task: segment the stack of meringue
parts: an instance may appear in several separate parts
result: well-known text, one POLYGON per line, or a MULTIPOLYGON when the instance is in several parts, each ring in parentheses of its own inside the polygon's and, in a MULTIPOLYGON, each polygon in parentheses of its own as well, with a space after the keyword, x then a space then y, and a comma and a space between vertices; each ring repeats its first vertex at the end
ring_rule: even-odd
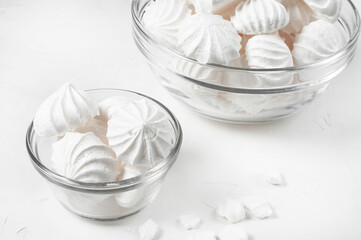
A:
MULTIPOLYGON (((178 51, 188 57, 196 60, 202 64, 217 64, 236 67, 263 69, 284 68, 307 64, 315 62, 332 54, 344 47, 347 41, 342 30, 338 28, 336 22, 339 18, 343 0, 156 0, 149 2, 144 11, 143 24, 154 38, 166 46, 178 51)), ((292 84, 298 81, 307 81, 308 79, 294 77, 292 74, 279 73, 258 75, 252 79, 242 80, 240 75, 237 82, 233 75, 230 80, 228 74, 209 74, 212 76, 216 75, 217 79, 211 78, 208 80, 226 85, 231 84, 235 87, 259 88, 278 87, 292 84)), ((186 76, 196 78, 200 74, 193 72, 191 76, 186 76)), ((185 64, 180 63, 179 69, 185 64)), ((190 67, 186 66, 185 73, 190 67)), ((199 79, 207 81, 208 79, 199 79)))
MULTIPOLYGON (((65 83, 61 88, 45 100, 36 113, 34 120, 34 129, 36 134, 42 137, 52 137, 56 139, 52 146, 52 155, 51 160, 54 170, 59 174, 73 180, 86 183, 104 183, 127 179, 137 176, 154 167, 168 156, 175 143, 175 134, 166 114, 155 104, 147 100, 130 100, 121 96, 112 97, 105 100, 98 105, 86 92, 75 89, 70 83, 65 83)), ((133 206, 140 197, 137 191, 130 191, 114 196, 119 205, 127 208, 133 206)))

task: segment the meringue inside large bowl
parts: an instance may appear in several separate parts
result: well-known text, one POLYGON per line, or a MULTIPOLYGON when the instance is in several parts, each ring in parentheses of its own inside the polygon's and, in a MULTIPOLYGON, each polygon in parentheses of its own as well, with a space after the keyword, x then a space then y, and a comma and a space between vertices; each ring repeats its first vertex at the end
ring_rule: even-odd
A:
POLYGON ((35 133, 33 123, 29 126, 26 137, 26 145, 32 163, 36 169, 49 183, 56 197, 63 206, 70 211, 82 217, 94 220, 105 221, 117 220, 131 215, 136 213, 152 202, 159 192, 163 181, 178 156, 182 141, 182 132, 180 124, 173 114, 163 105, 155 100, 141 94, 124 90, 110 89, 87 90, 87 92, 92 98, 98 102, 117 96, 132 101, 146 101, 151 105, 155 106, 166 115, 166 118, 174 131, 175 141, 170 153, 154 167, 144 172, 140 171, 126 171, 127 176, 122 180, 113 182, 97 183, 86 183, 73 180, 58 174, 52 165, 51 159, 52 151, 52 144, 57 140, 56 137, 41 137, 35 133))
POLYGON ((140 50, 146 58, 152 70, 162 85, 171 95, 193 111, 206 117, 221 121, 236 123, 250 123, 271 121, 287 117, 298 112, 311 103, 326 90, 332 80, 346 68, 354 56, 360 29, 360 17, 351 0, 343 1, 343 6, 336 27, 343 33, 347 43, 338 51, 322 59, 309 64, 283 68, 261 69, 238 67, 242 65, 235 62, 230 65, 202 64, 193 59, 187 57, 157 40, 143 24, 143 16, 147 6, 151 0, 133 0, 132 9, 134 40, 140 50), (287 85, 277 86, 268 86, 257 84, 264 79, 284 79, 287 85))

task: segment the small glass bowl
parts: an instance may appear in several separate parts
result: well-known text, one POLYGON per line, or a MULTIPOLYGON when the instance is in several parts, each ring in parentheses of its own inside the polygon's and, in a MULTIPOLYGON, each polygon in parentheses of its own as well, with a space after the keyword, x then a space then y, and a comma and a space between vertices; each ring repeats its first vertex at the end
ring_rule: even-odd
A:
POLYGON ((234 67, 214 64, 201 64, 193 59, 188 58, 177 52, 166 47, 153 38, 142 24, 142 19, 146 6, 150 0, 133 0, 132 6, 133 32, 135 43, 146 58, 152 70, 164 88, 175 98, 195 112, 212 119, 235 123, 250 123, 271 121, 287 117, 298 112, 313 101, 326 90, 331 80, 349 65, 354 56, 360 29, 360 15, 351 0, 343 1, 343 7, 337 25, 349 39, 348 43, 342 49, 326 58, 307 65, 275 69, 255 69, 234 67), (293 76, 293 83, 287 86, 264 88, 258 88, 252 85, 254 79, 270 78, 293 76))
POLYGON ((82 217, 93 220, 104 221, 114 221, 129 216, 138 212, 153 201, 159 192, 163 181, 176 160, 180 151, 182 140, 182 130, 178 121, 172 113, 163 105, 159 102, 151 98, 141 94, 125 90, 111 89, 96 89, 86 91, 98 102, 110 97, 117 96, 127 97, 130 100, 145 100, 152 104, 157 105, 168 117, 168 119, 174 130, 175 138, 175 143, 168 157, 163 160, 155 167, 141 175, 129 179, 113 182, 91 184, 72 180, 58 174, 50 168, 51 147, 52 143, 56 141, 56 138, 48 138, 40 137, 34 132, 33 123, 30 124, 26 136, 26 144, 27 150, 33 165, 38 172, 48 181, 56 197, 63 206, 70 211, 82 217))

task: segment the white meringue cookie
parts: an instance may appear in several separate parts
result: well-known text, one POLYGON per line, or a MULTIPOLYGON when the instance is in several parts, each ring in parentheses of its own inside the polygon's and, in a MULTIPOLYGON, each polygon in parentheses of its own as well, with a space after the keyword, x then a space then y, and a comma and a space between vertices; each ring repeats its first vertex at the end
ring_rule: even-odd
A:
MULTIPOLYGON (((131 208, 141 201, 144 195, 144 189, 143 187, 139 187, 139 188, 120 193, 115 195, 115 199, 118 205, 124 208, 131 208)), ((126 164, 125 164, 124 168, 123 173, 120 178, 120 180, 124 180, 139 176, 140 175, 144 172, 141 169, 130 166, 126 164)))
POLYGON ((239 226, 233 225, 229 225, 231 226, 228 226, 220 232, 217 235, 219 240, 248 240, 248 238, 247 234, 244 229, 239 226))
POLYGON ((83 126, 91 119, 97 115, 98 111, 97 105, 84 91, 75 89, 71 84, 65 83, 62 87, 45 100, 37 111, 34 120, 34 131, 40 136, 48 137, 55 136, 61 136, 70 131, 74 131, 78 128, 83 126))
POLYGON ((190 230, 198 227, 201 223, 201 219, 196 215, 184 215, 179 217, 179 220, 182 225, 186 230, 190 230))
POLYGON ((102 140, 102 142, 108 145, 108 140, 106 136, 107 130, 107 122, 103 120, 100 116, 96 116, 96 117, 92 119, 84 126, 76 130, 77 132, 82 133, 93 132, 98 138, 102 140))
POLYGON ((104 120, 106 121, 110 119, 114 113, 120 110, 130 102, 131 101, 127 98, 122 96, 113 96, 115 97, 111 97, 104 100, 99 104, 99 109, 100 117, 104 120))
POLYGON ((317 18, 322 19, 328 21, 332 23, 337 21, 340 15, 340 13, 342 6, 342 0, 304 0, 305 3, 312 9, 315 14, 317 18))
POLYGON ((242 204, 238 201, 231 199, 227 199, 225 203, 220 204, 216 210, 216 213, 221 217, 226 218, 229 222, 234 223, 236 223, 246 218, 246 213, 244 208, 242 204))
POLYGON ((53 144, 53 152, 51 160, 53 162, 57 172, 61 175, 77 181, 89 183, 99 183, 116 181, 121 172, 120 162, 116 159, 115 154, 111 148, 106 145, 97 137, 92 133, 73 133, 69 132, 61 139, 53 144))
POLYGON ((171 48, 175 48, 177 44, 177 35, 179 28, 179 24, 191 15, 191 11, 186 5, 184 1, 176 0, 158 0, 156 1, 150 1, 149 5, 145 9, 144 15, 142 20, 144 25, 151 34, 159 41, 163 44, 171 48))
POLYGON ((114 113, 108 123, 108 128, 107 137, 110 145, 115 152, 118 158, 129 163, 134 166, 149 168, 154 167, 158 161, 162 160, 167 157, 175 143, 175 136, 173 128, 171 124, 168 120, 166 114, 159 109, 159 107, 144 100, 129 102, 124 108, 114 113))
POLYGON ((201 63, 206 64, 204 63, 226 64, 240 56, 239 52, 241 48, 241 44, 240 43, 242 39, 237 33, 229 21, 223 19, 221 16, 204 13, 205 14, 196 14, 189 17, 180 25, 180 29, 178 35, 178 47, 188 57, 195 59, 201 63))
POLYGON ((260 219, 268 218, 272 216, 273 215, 273 211, 268 201, 267 201, 261 197, 257 196, 252 196, 244 199, 242 202, 247 209, 249 209, 254 216, 260 219))
POLYGON ((304 27, 301 33, 297 35, 294 44, 294 48, 292 52, 294 60, 296 65, 308 64, 329 56, 344 47, 347 41, 344 33, 335 25, 328 22, 324 20, 317 20, 319 21, 312 22, 308 25, 304 27))
MULTIPOLYGON (((279 36, 273 35, 258 35, 251 38, 248 42, 246 46, 246 54, 247 60, 249 67, 263 69, 278 68, 293 67, 293 62, 292 55, 286 43, 281 40, 279 36)), ((283 86, 291 84, 293 81, 293 76, 291 73, 283 72, 273 73, 258 74, 257 76, 262 82, 262 86, 267 87, 283 86)))
POLYGON ((281 0, 281 2, 285 7, 290 18, 289 24, 282 29, 283 32, 291 34, 296 34, 300 32, 304 26, 308 24, 311 20, 313 13, 311 9, 302 1, 298 0, 281 0))
POLYGON ((266 181, 270 184, 275 185, 280 185, 284 182, 283 181, 282 173, 276 169, 270 168, 268 169, 266 169, 263 173, 264 176, 266 181))
POLYGON ((250 35, 269 33, 273 33, 284 27, 288 25, 289 21, 289 16, 284 6, 278 2, 274 0, 247 0, 245 3, 241 2, 237 7, 235 11, 235 15, 231 17, 231 21, 239 33, 250 35))

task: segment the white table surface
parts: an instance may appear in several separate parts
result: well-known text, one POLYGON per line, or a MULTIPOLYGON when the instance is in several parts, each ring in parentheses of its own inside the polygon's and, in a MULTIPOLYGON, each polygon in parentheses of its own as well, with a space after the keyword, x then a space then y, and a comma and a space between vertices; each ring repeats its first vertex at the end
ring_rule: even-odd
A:
MULTIPOLYGON (((361 44, 352 65, 336 78, 325 94, 301 114, 289 119, 265 125, 241 126, 224 124, 204 119, 194 115, 169 96, 157 82, 132 40, 131 31, 130 0, 0 0, 0 103, 2 114, 0 118, 0 239, 138 239, 137 228, 150 217, 163 228, 162 239, 185 239, 188 233, 177 224, 178 216, 184 214, 197 214, 204 220, 200 229, 219 231, 228 224, 216 217, 212 208, 228 196, 235 198, 256 194, 268 198, 276 213, 274 217, 266 220, 248 219, 240 223, 254 240, 265 240, 270 239, 285 240, 336 239, 361 240, 361 83, 360 78, 361 44), (179 119, 184 131, 184 142, 179 158, 170 172, 156 201, 138 214, 125 220, 107 224, 87 221, 67 212, 56 200, 44 180, 31 165, 25 149, 25 132, 39 104, 65 81, 70 81, 78 87, 83 89, 104 87, 125 88, 144 93, 154 97, 167 105, 179 119), (277 187, 266 184, 258 172, 268 166, 279 168, 284 174, 286 186, 277 187)), ((361 1, 355 0, 356 5, 361 9, 361 1)))

